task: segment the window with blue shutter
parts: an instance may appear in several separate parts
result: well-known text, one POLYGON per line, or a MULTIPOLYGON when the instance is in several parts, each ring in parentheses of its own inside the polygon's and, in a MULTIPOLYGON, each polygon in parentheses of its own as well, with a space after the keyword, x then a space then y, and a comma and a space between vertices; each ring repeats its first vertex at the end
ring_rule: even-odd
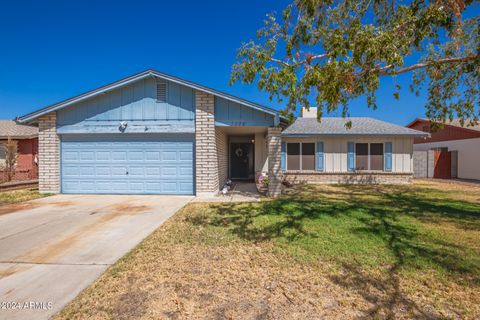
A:
POLYGON ((355 171, 355 146, 354 142, 348 142, 348 146, 347 163, 348 171, 351 172, 355 171))
POLYGON ((286 142, 282 142, 281 145, 281 169, 282 171, 286 171, 286 142))
POLYGON ((392 152, 392 142, 386 142, 385 145, 385 171, 390 172, 392 171, 392 157, 393 159, 392 152))
POLYGON ((317 148, 316 153, 317 157, 316 162, 317 163, 316 168, 317 171, 324 171, 324 157, 323 142, 317 142, 317 148))

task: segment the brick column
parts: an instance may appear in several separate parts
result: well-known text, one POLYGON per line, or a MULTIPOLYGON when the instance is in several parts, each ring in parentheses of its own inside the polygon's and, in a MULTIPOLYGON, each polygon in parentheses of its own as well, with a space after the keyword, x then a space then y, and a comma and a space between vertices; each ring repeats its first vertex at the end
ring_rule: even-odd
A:
POLYGON ((270 197, 277 197, 281 194, 282 186, 282 182, 283 176, 281 170, 281 128, 275 127, 273 128, 268 128, 267 140, 268 150, 268 178, 269 176, 268 195, 270 197))
POLYGON ((38 146, 39 186, 39 193, 60 193, 60 139, 56 132, 56 112, 52 112, 38 118, 39 132, 38 146))
POLYGON ((196 109, 195 132, 196 140, 195 156, 196 162, 196 192, 198 196, 209 196, 217 194, 219 189, 218 174, 218 165, 216 141, 215 129, 214 106, 214 96, 210 94, 197 90, 195 95, 196 109))

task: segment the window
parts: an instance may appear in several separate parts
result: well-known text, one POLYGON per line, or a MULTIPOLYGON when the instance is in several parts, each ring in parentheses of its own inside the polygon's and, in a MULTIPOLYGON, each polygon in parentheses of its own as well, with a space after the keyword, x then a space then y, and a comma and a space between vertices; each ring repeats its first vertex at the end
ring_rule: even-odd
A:
POLYGON ((356 170, 368 170, 369 166, 368 165, 368 143, 357 143, 355 147, 356 147, 356 170))
POLYGON ((315 170, 315 143, 287 143, 287 170, 315 170))
POLYGON ((370 146, 370 170, 383 170, 384 168, 384 158, 383 143, 371 143, 370 146))
POLYGON ((300 170, 300 143, 288 143, 287 146, 287 170, 300 170))
POLYGON ((315 144, 313 143, 303 143, 302 146, 301 151, 302 157, 301 155, 302 163, 302 170, 315 170, 315 144))
POLYGON ((384 170, 384 148, 383 143, 356 143, 355 147, 356 155, 356 170, 384 170))

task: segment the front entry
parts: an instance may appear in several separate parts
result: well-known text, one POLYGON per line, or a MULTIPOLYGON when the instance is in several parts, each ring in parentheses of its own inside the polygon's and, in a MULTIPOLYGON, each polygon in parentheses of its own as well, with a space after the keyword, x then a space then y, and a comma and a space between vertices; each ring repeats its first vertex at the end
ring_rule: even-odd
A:
POLYGON ((254 179, 254 152, 253 143, 230 143, 230 177, 233 179, 254 179))

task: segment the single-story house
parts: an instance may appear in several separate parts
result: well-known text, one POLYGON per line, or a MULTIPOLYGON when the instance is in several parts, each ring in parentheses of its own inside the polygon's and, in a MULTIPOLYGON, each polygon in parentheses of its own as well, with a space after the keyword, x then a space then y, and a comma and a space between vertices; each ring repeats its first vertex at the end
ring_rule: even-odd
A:
POLYGON ((469 125, 465 122, 463 127, 459 119, 455 119, 444 124, 442 128, 432 130, 429 119, 417 118, 406 126, 406 127, 431 134, 427 137, 419 137, 415 138, 413 147, 415 152, 430 151, 431 161, 426 160, 431 165, 430 176, 436 178, 452 178, 473 179, 480 180, 480 169, 478 165, 478 159, 480 159, 480 125, 469 125))
POLYGON ((0 120, 0 180, 2 181, 6 180, 6 175, 4 171, 6 152, 6 144, 9 138, 17 142, 17 157, 15 169, 12 179, 16 181, 35 180, 38 178, 38 167, 37 163, 38 145, 38 128, 35 126, 20 124, 12 120, 0 120))
POLYGON ((196 83, 152 70, 148 70, 135 75, 25 115, 18 120, 24 123, 39 123, 39 187, 41 192, 64 193, 177 194, 212 195, 217 193, 227 179, 254 179, 257 172, 267 172, 269 177, 268 192, 272 197, 280 194, 284 177, 289 179, 316 182, 350 181, 355 182, 407 182, 412 175, 412 149, 413 137, 424 133, 371 119, 353 119, 353 129, 346 130, 342 119, 325 119, 320 124, 314 119, 299 119, 284 132, 288 122, 275 110, 196 83))
POLYGON ((282 132, 282 147, 285 152, 285 159, 282 163, 286 180, 292 182, 321 183, 408 183, 412 177, 413 167, 412 157, 413 153, 413 138, 427 135, 427 134, 397 125, 370 118, 322 118, 320 122, 316 119, 317 108, 312 108, 308 111, 304 110, 302 116, 282 132), (350 121, 351 127, 347 127, 346 123, 350 121))

